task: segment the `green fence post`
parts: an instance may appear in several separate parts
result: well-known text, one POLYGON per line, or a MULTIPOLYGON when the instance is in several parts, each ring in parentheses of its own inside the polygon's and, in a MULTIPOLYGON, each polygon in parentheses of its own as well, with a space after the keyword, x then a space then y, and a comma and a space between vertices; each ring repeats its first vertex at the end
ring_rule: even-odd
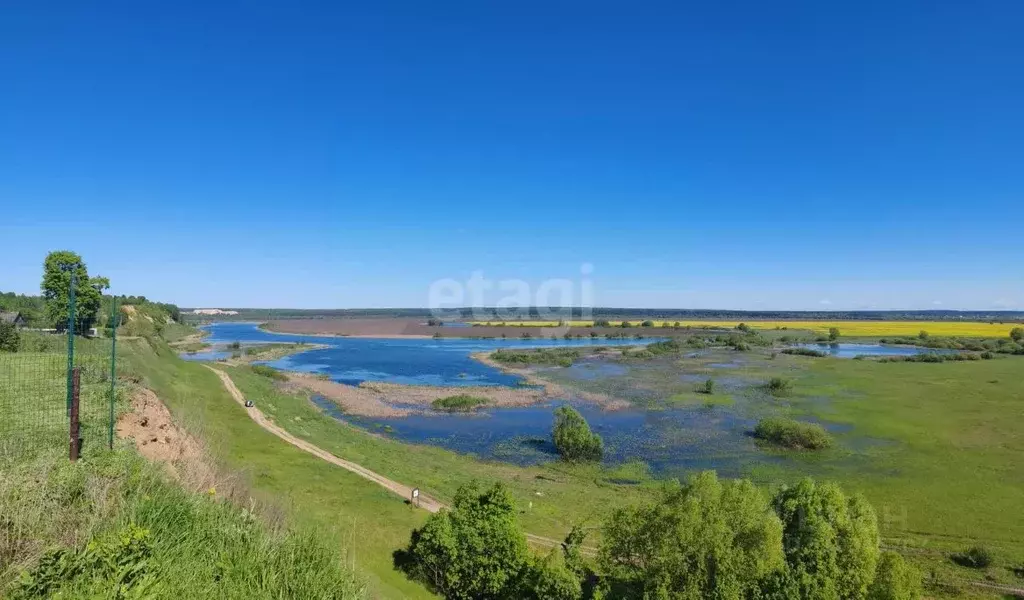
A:
POLYGON ((116 387, 116 332, 118 325, 118 315, 119 317, 117 297, 114 297, 112 307, 110 322, 112 339, 111 354, 110 376, 111 380, 110 387, 109 409, 108 432, 108 445, 109 449, 113 450, 116 387))
POLYGON ((68 317, 68 353, 67 376, 67 386, 66 395, 67 413, 70 419, 72 406, 73 383, 74 355, 74 338, 76 298, 75 292, 77 283, 77 264, 71 265, 62 265, 62 269, 70 270, 70 283, 68 317))

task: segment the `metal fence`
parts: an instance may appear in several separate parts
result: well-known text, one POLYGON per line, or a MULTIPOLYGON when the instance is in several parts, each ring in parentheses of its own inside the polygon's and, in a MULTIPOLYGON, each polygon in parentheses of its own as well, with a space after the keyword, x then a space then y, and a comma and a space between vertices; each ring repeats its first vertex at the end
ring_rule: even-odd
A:
POLYGON ((75 307, 72 299, 68 308, 68 328, 63 334, 20 329, 17 352, 0 352, 0 445, 5 452, 33 451, 43 447, 66 448, 71 460, 76 460, 85 443, 90 447, 112 447, 118 370, 116 333, 119 311, 115 300, 111 313, 111 318, 105 336, 90 338, 74 334, 75 307))

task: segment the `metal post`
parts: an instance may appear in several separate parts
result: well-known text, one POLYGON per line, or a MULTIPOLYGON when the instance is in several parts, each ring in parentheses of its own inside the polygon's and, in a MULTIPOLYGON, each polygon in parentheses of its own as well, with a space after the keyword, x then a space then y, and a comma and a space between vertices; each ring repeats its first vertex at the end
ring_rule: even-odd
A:
POLYGON ((110 321, 112 340, 111 352, 110 381, 109 415, 108 422, 108 445, 109 449, 113 449, 116 388, 116 333, 119 315, 117 298, 115 296, 112 300, 112 308, 110 321))
POLYGON ((68 354, 67 377, 67 411, 69 415, 71 411, 72 397, 72 371, 74 367, 74 336, 75 322, 76 296, 75 292, 77 284, 77 264, 69 266, 70 272, 70 281, 69 298, 68 321, 67 327, 68 333, 68 354))
POLYGON ((71 371, 72 383, 72 400, 70 408, 69 449, 69 457, 72 462, 76 461, 79 457, 80 445, 80 427, 79 418, 80 396, 80 369, 76 367, 71 371))

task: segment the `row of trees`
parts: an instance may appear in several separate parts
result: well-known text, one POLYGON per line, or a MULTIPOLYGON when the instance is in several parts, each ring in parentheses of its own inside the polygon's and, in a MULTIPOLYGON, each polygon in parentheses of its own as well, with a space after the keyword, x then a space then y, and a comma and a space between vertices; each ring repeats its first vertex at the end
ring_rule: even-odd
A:
POLYGON ((408 548, 395 553, 396 565, 449 599, 523 599, 574 600, 583 598, 779 600, 797 598, 829 600, 907 600, 920 597, 920 576, 898 554, 880 551, 877 519, 871 506, 860 496, 847 497, 836 485, 804 481, 793 487, 780 489, 770 500, 750 481, 722 481, 711 471, 693 477, 686 485, 670 484, 652 503, 618 509, 602 524, 599 546, 588 558, 583 528, 574 528, 559 550, 538 558, 529 552, 511 494, 499 483, 484 492, 473 486, 459 490, 452 509, 433 514, 423 527, 413 532, 408 548))

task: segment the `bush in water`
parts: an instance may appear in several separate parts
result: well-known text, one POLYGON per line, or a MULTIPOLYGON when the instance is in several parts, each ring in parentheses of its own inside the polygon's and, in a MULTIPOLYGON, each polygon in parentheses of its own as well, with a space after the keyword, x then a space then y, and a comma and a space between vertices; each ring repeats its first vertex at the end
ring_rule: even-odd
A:
POLYGON ((599 461, 603 454, 603 442, 599 435, 593 433, 583 416, 571 406, 564 405, 555 410, 555 420, 552 435, 554 444, 560 455, 565 459, 571 461, 599 461))

